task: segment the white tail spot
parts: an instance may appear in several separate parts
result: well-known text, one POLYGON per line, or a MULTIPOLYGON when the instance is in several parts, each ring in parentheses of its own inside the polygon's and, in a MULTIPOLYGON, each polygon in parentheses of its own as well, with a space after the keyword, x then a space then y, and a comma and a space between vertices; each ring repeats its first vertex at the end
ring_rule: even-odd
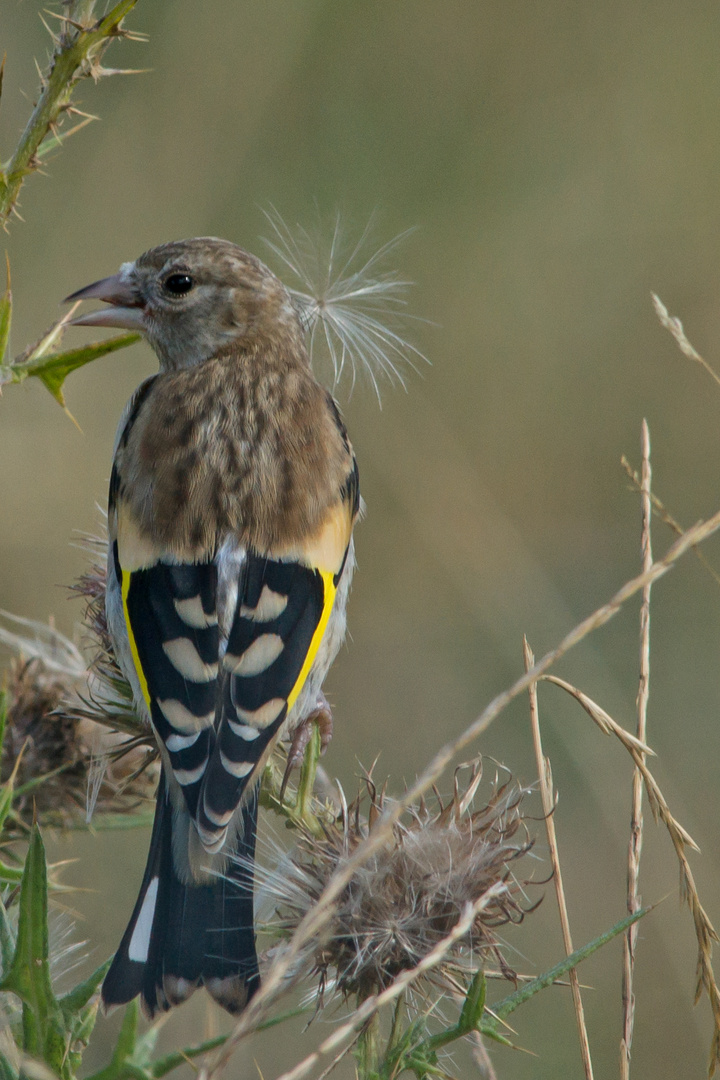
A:
POLYGON ((236 706, 236 712, 239 719, 243 725, 248 725, 262 729, 274 722, 278 717, 286 703, 285 699, 275 698, 266 702, 256 710, 246 710, 236 706))
POLYGON ((199 731, 190 735, 181 735, 173 734, 168 737, 166 741, 166 746, 169 751, 174 752, 180 751, 188 748, 193 745, 198 739, 201 732, 199 731))
POLYGON ((200 765, 193 769, 184 770, 182 769, 173 769, 174 777, 181 786, 187 786, 199 780, 202 776, 205 770, 207 763, 207 757, 200 765))
POLYGON ((139 915, 135 925, 128 949, 128 956, 130 960, 143 963, 147 960, 156 903, 159 880, 157 876, 152 878, 145 894, 139 915))
POLYGON ((230 759, 220 750, 220 756, 221 762, 226 771, 237 778, 241 778, 245 777, 251 773, 256 763, 243 761, 239 762, 234 762, 230 759))
POLYGON ((231 730, 238 736, 245 741, 254 741, 260 734, 260 729, 246 724, 238 724, 228 718, 227 721, 231 730))
POLYGON ((189 734, 202 731, 214 723, 214 711, 204 716, 198 717, 191 713, 189 709, 179 701, 172 699, 158 701, 158 706, 169 723, 183 734, 189 734))

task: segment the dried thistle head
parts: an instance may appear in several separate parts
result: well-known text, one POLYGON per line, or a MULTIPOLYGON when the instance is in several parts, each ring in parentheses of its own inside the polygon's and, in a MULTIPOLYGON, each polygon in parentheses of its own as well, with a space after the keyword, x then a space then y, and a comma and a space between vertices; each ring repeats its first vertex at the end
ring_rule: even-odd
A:
POLYGON ((414 317, 406 312, 406 294, 411 284, 392 270, 384 269, 386 258, 405 237, 404 233, 367 255, 371 221, 356 244, 346 244, 337 216, 330 244, 325 249, 308 230, 300 226, 292 229, 274 209, 264 214, 272 230, 272 237, 264 241, 296 279, 301 288, 289 289, 310 339, 310 353, 313 366, 318 366, 319 352, 324 352, 330 363, 333 385, 337 386, 348 368, 353 387, 359 370, 368 376, 380 401, 380 380, 405 386, 403 370, 407 365, 414 368, 416 361, 427 362, 425 356, 405 337, 405 324, 414 317))
MULTIPOLYGON (((486 897, 466 937, 449 949, 443 961, 427 978, 440 987, 456 989, 460 972, 493 954, 509 979, 515 976, 504 960, 495 931, 504 924, 520 922, 530 907, 526 906, 523 888, 513 875, 513 865, 532 845, 523 823, 521 804, 525 791, 513 783, 494 783, 486 804, 479 808, 472 806, 481 778, 480 762, 475 762, 463 786, 459 769, 453 796, 444 805, 439 796, 433 809, 422 802, 394 827, 393 841, 359 868, 337 902, 327 933, 315 944, 312 960, 320 991, 331 984, 344 995, 366 996, 386 988, 401 972, 413 968, 451 933, 468 907, 486 897)), ((258 869, 258 881, 277 910, 271 927, 290 935, 321 895, 331 877, 363 840, 389 801, 368 776, 364 791, 320 837, 301 831, 296 847, 276 870, 258 869)))
POLYGON ((70 825, 96 808, 103 814, 132 810, 151 795, 155 780, 153 764, 157 756, 151 736, 133 711, 132 692, 123 677, 113 655, 104 614, 105 572, 99 556, 102 539, 89 545, 97 556, 72 591, 86 599, 84 622, 87 632, 85 645, 93 660, 88 664, 79 648, 52 626, 4 615, 5 621, 23 628, 23 634, 0 624, 0 641, 15 652, 6 680, 8 710, 0 764, 0 780, 6 781, 15 769, 15 819, 9 818, 6 826, 27 824, 36 812, 47 824, 70 825))
POLYGON ((24 818, 32 818, 33 802, 41 815, 46 809, 67 805, 66 795, 70 795, 71 806, 80 798, 84 802, 84 784, 85 771, 82 761, 83 753, 77 724, 66 715, 55 713, 72 688, 72 683, 60 672, 49 669, 39 657, 31 659, 15 658, 11 663, 7 687, 9 703, 0 772, 0 778, 4 783, 16 767, 15 786, 20 788, 38 777, 46 777, 45 782, 16 797, 14 808, 24 818))

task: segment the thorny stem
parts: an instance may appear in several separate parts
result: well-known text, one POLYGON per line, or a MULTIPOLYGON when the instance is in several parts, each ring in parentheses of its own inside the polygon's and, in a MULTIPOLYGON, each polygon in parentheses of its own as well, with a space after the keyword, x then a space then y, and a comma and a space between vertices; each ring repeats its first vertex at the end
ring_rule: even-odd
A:
MULTIPOLYGON (((544 755, 542 745, 537 695, 537 683, 532 683, 529 689, 530 717, 545 823, 563 939, 566 956, 572 955, 573 946, 566 900, 564 890, 554 820, 555 803, 550 762, 544 755)), ((584 1071, 586 1080, 593 1080, 592 1061, 577 970, 572 968, 569 973, 584 1071)), ((525 637, 523 643, 524 659, 526 671, 534 666, 535 658, 525 637)))
MULTIPOLYGON (((634 923, 628 930, 624 938, 622 991, 623 1011, 623 1033, 620 1050, 620 1066, 621 1080, 629 1080, 634 1023, 635 1002, 633 981, 638 928, 634 923)), ((638 884, 643 835, 643 816, 642 812, 643 780, 640 769, 636 766, 633 773, 631 823, 631 833, 628 850, 627 909, 631 915, 641 907, 638 884)), ((637 698, 637 738, 645 744, 650 668, 650 606, 651 582, 643 588, 640 621, 639 684, 637 698)), ((650 437, 647 421, 643 419, 642 430, 641 517, 641 551, 643 572, 652 565, 651 522, 652 512, 651 491, 650 437)), ((646 755, 640 754, 644 764, 646 755)))
MULTIPOLYGON (((120 0, 109 13, 87 29, 79 30, 73 29, 57 39, 49 71, 40 95, 14 153, 0 174, 0 222, 4 225, 14 208, 24 179, 37 166, 37 153, 43 141, 54 128, 70 104, 72 92, 77 81, 90 72, 88 64, 97 59, 100 52, 113 38, 121 35, 120 25, 123 19, 136 4, 138 0, 120 0)), ((93 4, 85 3, 82 7, 83 13, 91 14, 93 4)))

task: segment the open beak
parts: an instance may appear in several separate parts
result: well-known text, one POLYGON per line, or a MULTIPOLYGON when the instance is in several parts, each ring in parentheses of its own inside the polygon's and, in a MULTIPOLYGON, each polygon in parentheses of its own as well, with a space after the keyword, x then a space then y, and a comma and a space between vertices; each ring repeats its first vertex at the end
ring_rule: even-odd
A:
POLYGON ((81 326, 110 327, 140 331, 144 330, 144 308, 140 297, 126 275, 122 272, 96 282, 66 297, 64 302, 71 302, 88 299, 95 299, 111 303, 113 307, 83 314, 71 320, 68 325, 81 326))

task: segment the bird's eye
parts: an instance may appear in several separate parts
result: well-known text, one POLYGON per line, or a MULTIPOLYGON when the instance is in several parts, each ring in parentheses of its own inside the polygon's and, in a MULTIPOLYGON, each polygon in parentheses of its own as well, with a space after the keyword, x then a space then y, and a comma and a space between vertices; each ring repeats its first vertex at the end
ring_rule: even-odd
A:
POLYGON ((188 273, 174 273, 167 277, 163 284, 165 290, 170 293, 177 296, 183 295, 187 293, 193 288, 194 284, 193 278, 188 273))

